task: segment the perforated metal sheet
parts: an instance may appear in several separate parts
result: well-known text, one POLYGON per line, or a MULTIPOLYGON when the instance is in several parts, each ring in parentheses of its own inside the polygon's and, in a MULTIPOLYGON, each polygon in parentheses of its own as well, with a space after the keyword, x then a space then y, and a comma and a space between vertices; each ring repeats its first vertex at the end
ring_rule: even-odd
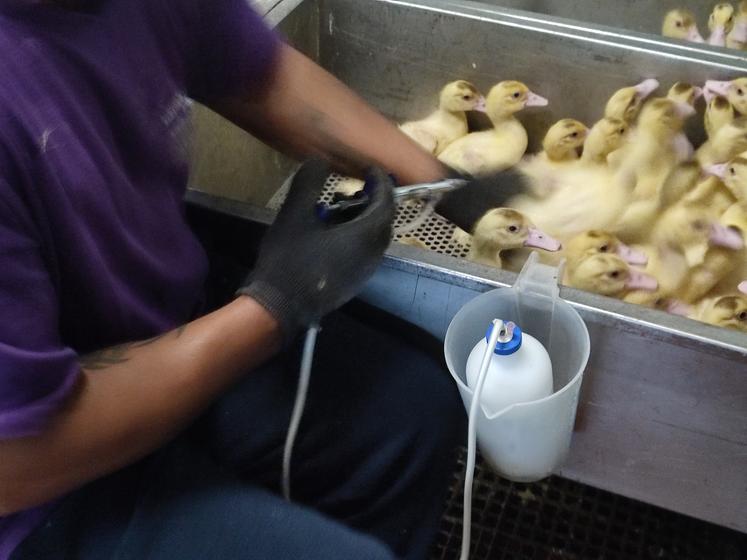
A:
MULTIPOLYGON (((530 560, 564 559, 573 560, 743 560, 747 557, 747 536, 739 533, 557 477, 530 484, 513 483, 500 478, 481 460, 476 469, 474 486, 471 560, 499 559, 530 560)), ((460 557, 465 450, 461 450, 459 466, 455 474, 448 502, 431 559, 455 560, 460 557)))
MULTIPOLYGON (((466 257, 469 251, 469 244, 458 243, 451 238, 456 227, 451 222, 435 214, 431 214, 425 222, 416 229, 394 235, 394 241, 417 245, 417 240, 428 249, 440 253, 456 257, 466 257)), ((400 202, 394 224, 395 232, 413 222, 421 215, 424 205, 418 201, 411 200, 400 202)), ((321 200, 330 203, 337 188, 346 178, 333 172, 328 178, 323 189, 321 200)), ((282 204, 290 184, 289 179, 268 203, 269 207, 278 210, 282 204)))

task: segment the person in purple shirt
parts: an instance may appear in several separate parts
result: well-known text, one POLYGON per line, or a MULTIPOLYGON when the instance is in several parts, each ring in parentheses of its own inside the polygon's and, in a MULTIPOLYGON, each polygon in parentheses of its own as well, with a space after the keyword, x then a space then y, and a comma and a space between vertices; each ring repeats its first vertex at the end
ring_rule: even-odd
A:
POLYGON ((374 166, 388 170, 405 183, 439 179, 446 170, 329 74, 282 42, 242 0, 0 0, 0 525, 0 560, 194 558, 424 558, 434 537, 463 426, 463 409, 438 357, 388 317, 388 329, 372 327, 370 314, 334 310, 352 298, 376 267, 388 243, 394 211, 389 177, 371 170, 371 204, 359 217, 338 226, 323 224, 314 216, 314 203, 329 167, 359 173, 374 166), (222 307, 205 309, 207 256, 186 222, 183 200, 187 176, 185 150, 190 98, 201 102, 290 155, 324 159, 305 165, 295 178, 288 199, 263 242, 255 267, 222 307), (278 496, 282 447, 294 398, 299 355, 297 335, 325 315, 310 392, 293 462, 293 504, 278 496))

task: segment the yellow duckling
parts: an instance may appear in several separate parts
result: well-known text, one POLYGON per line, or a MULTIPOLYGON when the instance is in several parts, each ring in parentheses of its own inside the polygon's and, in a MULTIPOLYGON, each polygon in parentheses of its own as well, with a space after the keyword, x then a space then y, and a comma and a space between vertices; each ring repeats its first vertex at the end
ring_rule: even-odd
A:
POLYGON ((440 92, 438 109, 422 120, 407 122, 400 125, 400 129, 417 143, 432 154, 437 155, 442 152, 444 148, 457 139, 466 135, 469 131, 465 111, 485 111, 485 100, 474 85, 464 80, 457 80, 446 85, 440 92))
POLYGON ((606 105, 604 116, 610 118, 615 118, 623 121, 629 124, 633 123, 637 117, 643 103, 659 86, 659 82, 655 79, 647 79, 637 85, 619 89, 611 96, 606 105))
POLYGON ((658 285, 656 279, 649 275, 630 267, 624 260, 614 254, 594 254, 566 268, 563 283, 568 286, 610 297, 622 298, 625 294, 632 290, 655 291, 658 285))
POLYGON ((618 180, 622 182, 632 181, 635 185, 630 200, 611 229, 621 239, 626 242, 643 242, 654 223, 661 208, 662 201, 661 196, 663 186, 672 171, 680 162, 681 156, 676 145, 676 138, 682 131, 685 116, 692 114, 694 110, 690 105, 663 98, 656 98, 647 103, 642 110, 635 135, 621 151, 621 163, 617 173, 618 180))
POLYGON ((534 226, 528 218, 521 213, 509 208, 497 208, 489 211, 478 221, 474 228, 468 259, 478 263, 501 268, 502 264, 500 253, 504 250, 526 247, 543 249, 549 251, 558 251, 561 247, 560 242, 545 234, 534 226))
MULTIPOLYGON (((747 251, 724 251, 722 258, 730 259, 729 262, 720 262, 716 260, 721 255, 706 255, 706 259, 711 268, 722 266, 719 270, 730 269, 728 273, 721 278, 715 288, 711 291, 711 295, 723 295, 733 292, 734 288, 747 278, 747 251)), ((720 224, 733 230, 741 232, 743 236, 747 233, 747 201, 740 201, 729 207, 721 216, 719 220, 720 224)))
POLYGON ((493 126, 493 129, 468 134, 449 145, 439 156, 440 160, 454 169, 474 175, 482 175, 506 169, 515 165, 520 161, 526 150, 528 141, 526 130, 514 115, 525 108, 535 106, 547 106, 548 100, 534 93, 523 83, 515 81, 505 81, 493 86, 486 99, 487 114, 493 126))
POLYGON ((691 309, 688 315, 690 318, 714 325, 732 329, 747 333, 747 296, 740 294, 732 294, 711 298, 707 298, 691 309))
MULTIPOLYGON (((697 101, 703 94, 703 89, 684 82, 676 82, 670 89, 668 93, 667 98, 678 103, 686 104, 694 108, 697 101)), ((679 162, 689 161, 692 157, 694 153, 694 148, 684 132, 680 132, 674 139, 675 150, 679 162)))
POLYGON ((645 266, 649 260, 645 252, 631 248, 623 243, 615 236, 608 232, 600 230, 590 230, 574 237, 567 242, 563 244, 563 249, 560 254, 566 258, 569 267, 575 266, 587 257, 598 254, 614 254, 630 265, 645 266))
POLYGON ((685 9, 676 9, 668 12, 665 16, 662 27, 662 35, 666 37, 690 41, 700 43, 705 42, 697 27, 696 19, 693 13, 685 9))
POLYGON ((588 128, 582 123, 574 119, 562 119, 549 128, 543 140, 543 151, 537 155, 528 157, 519 164, 519 169, 530 179, 529 183, 535 196, 543 197, 553 190, 555 183, 554 179, 559 172, 569 164, 578 160, 580 152, 588 135, 588 128))
POLYGON ((709 94, 710 99, 707 104, 704 119, 705 130, 709 139, 714 138, 717 132, 724 126, 733 122, 735 118, 735 111, 733 106, 726 98, 719 95, 709 94))
POLYGON ((726 45, 728 48, 742 50, 747 50, 747 1, 743 0, 739 5, 735 16, 733 28, 726 38, 726 45))
POLYGON ((718 129, 714 136, 704 143, 696 152, 695 156, 697 160, 703 168, 728 161, 747 150, 747 117, 738 117, 732 122, 725 125, 718 129))
POLYGON ((584 164, 606 164, 609 155, 622 147, 628 128, 627 123, 619 119, 610 117, 605 117, 594 124, 587 136, 583 149, 581 160, 584 164))
POLYGON ((747 157, 741 155, 724 164, 719 164, 707 167, 705 171, 721 180, 732 196, 731 202, 738 202, 747 203, 747 157))
POLYGON ((689 303, 696 301, 706 294, 735 269, 744 258, 744 238, 738 229, 724 225, 721 221, 714 219, 710 210, 699 205, 682 203, 665 212, 655 229, 652 238, 658 247, 671 247, 675 245, 683 250, 689 270, 686 281, 666 295, 676 294, 677 299, 689 303))
POLYGON ((651 235, 651 244, 644 248, 649 258, 645 271, 657 279, 659 287, 654 291, 633 291, 624 298, 626 302, 655 307, 660 302, 669 298, 676 298, 689 303, 694 300, 686 292, 693 272, 706 261, 706 256, 711 248, 727 245, 733 246, 737 240, 734 232, 718 223, 707 209, 698 205, 682 202, 665 211, 657 222, 651 235))
POLYGON ((714 94, 726 98, 736 111, 742 115, 747 115, 747 78, 737 78, 737 79, 726 81, 708 80, 704 86, 704 92, 707 96, 707 102, 714 94))
POLYGON ((715 6, 709 18, 708 26, 711 33, 708 40, 708 44, 722 47, 726 46, 726 38, 732 29, 734 24, 735 17, 734 8, 730 3, 720 3, 715 6))
POLYGON ((666 209, 679 201, 689 193, 693 191, 702 178, 702 171, 699 164, 694 161, 680 163, 670 172, 662 186, 660 201, 661 208, 666 209))

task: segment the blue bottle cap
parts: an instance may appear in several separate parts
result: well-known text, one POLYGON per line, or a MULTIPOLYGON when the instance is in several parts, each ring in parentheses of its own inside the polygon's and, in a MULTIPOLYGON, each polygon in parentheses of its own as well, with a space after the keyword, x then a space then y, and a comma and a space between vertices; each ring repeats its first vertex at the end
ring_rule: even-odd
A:
MULTIPOLYGON (((522 341, 522 332, 519 326, 511 322, 506 322, 505 327, 507 330, 507 337, 510 332, 511 336, 511 339, 505 342, 497 342, 494 353, 498 355, 510 355, 516 352, 521 347, 522 341)), ((486 334, 486 342, 489 343, 493 327, 492 322, 488 328, 486 334)))

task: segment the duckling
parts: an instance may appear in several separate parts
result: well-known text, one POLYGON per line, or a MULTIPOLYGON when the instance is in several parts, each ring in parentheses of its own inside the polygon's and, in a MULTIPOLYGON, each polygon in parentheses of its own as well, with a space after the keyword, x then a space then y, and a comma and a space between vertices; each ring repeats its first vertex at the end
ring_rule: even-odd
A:
POLYGON ((643 103, 659 86, 659 82, 655 79, 647 79, 642 82, 634 86, 622 88, 618 90, 611 96, 606 105, 604 116, 610 118, 614 118, 619 119, 629 124, 633 123, 637 117, 643 103))
MULTIPOLYGON (((718 176, 712 175, 699 181, 693 190, 689 192, 682 198, 683 202, 693 205, 698 205, 708 211, 709 215, 715 219, 728 209, 736 201, 736 197, 718 176)), ((723 166, 710 166, 706 168, 707 173, 715 173, 714 169, 719 169, 723 166)))
POLYGON ((662 35, 666 37, 690 41, 704 44, 704 40, 698 30, 694 14, 688 10, 684 9, 676 9, 669 12, 665 15, 662 27, 662 35))
MULTIPOLYGON (((676 268, 671 264, 653 273, 667 289, 666 296, 671 296, 690 304, 704 295, 736 267, 744 248, 744 239, 739 231, 724 225, 714 218, 712 213, 707 207, 683 201, 666 211, 656 225, 651 237, 654 247, 660 252, 680 253, 676 256, 680 261, 682 256, 688 270, 685 278, 673 276, 682 272, 681 264, 676 268), (661 275, 668 276, 668 280, 663 280, 661 275)), ((655 255, 648 254, 655 261, 655 255)))
POLYGON ((733 122, 735 118, 735 111, 733 106, 726 98, 712 93, 710 100, 707 104, 704 119, 705 130, 708 138, 711 140, 722 127, 733 122))
POLYGON ((632 178, 635 185, 629 202, 612 228, 612 232, 625 242, 640 242, 645 239, 661 208, 661 195, 663 186, 672 171, 681 160, 675 145, 675 139, 681 132, 684 125, 684 116, 694 113, 692 106, 663 98, 658 98, 646 103, 639 118, 636 134, 621 151, 621 163, 617 173, 622 182, 632 178))
MULTIPOLYGON (((747 250, 732 250, 722 249, 718 251, 710 251, 715 254, 707 254, 705 260, 709 270, 715 269, 720 278, 718 284, 711 290, 710 295, 723 295, 733 292, 735 287, 747 277, 747 250), (718 261, 718 258, 728 259, 728 262, 718 261), (721 273, 726 270, 726 274, 721 273)), ((747 202, 740 201, 735 203, 726 210, 719 219, 720 224, 728 228, 733 232, 739 232, 744 236, 747 231, 747 202)))
POLYGON ((453 142, 439 156, 440 160, 454 169, 473 175, 481 175, 506 169, 517 164, 526 151, 528 140, 526 131, 521 123, 513 115, 527 107, 548 105, 548 100, 532 92, 525 84, 515 81, 504 81, 494 86, 489 93, 486 102, 488 116, 494 127, 489 130, 471 133, 453 142))
POLYGON ((735 16, 733 28, 726 38, 726 45, 728 48, 742 50, 747 50, 747 0, 743 0, 739 5, 737 12, 735 16))
MULTIPOLYGON (((678 103, 684 103, 694 108, 697 101, 703 94, 703 89, 684 82, 676 82, 670 89, 668 93, 667 98, 678 103)), ((684 162, 692 159, 695 150, 684 132, 679 132, 674 140, 675 151, 678 157, 679 162, 684 162)))
POLYGON ((699 206, 681 202, 665 211, 657 222, 651 235, 651 243, 644 248, 649 260, 644 270, 658 280, 658 286, 656 290, 641 291, 637 290, 629 292, 623 299, 627 302, 652 307, 656 307, 670 299, 681 299, 679 292, 688 281, 691 271, 703 262, 710 245, 710 231, 714 220, 707 210, 699 206))
POLYGON ((704 92, 706 92, 711 96, 715 94, 726 98, 736 111, 742 115, 747 115, 747 78, 743 77, 728 81, 708 80, 704 86, 704 92))
POLYGON ((695 161, 690 161, 679 164, 671 170, 662 187, 660 201, 661 209, 665 209, 670 207, 696 188, 696 186, 702 178, 702 171, 699 164, 695 161))
POLYGON ((740 155, 725 164, 719 164, 710 166, 705 169, 706 172, 720 179, 733 198, 729 198, 729 202, 738 202, 747 203, 747 159, 746 155, 740 155))
POLYGON ((517 249, 523 247, 530 247, 542 249, 549 251, 558 251, 561 247, 560 242, 545 234, 534 226, 528 218, 521 213, 509 208, 497 208, 489 211, 478 221, 474 228, 471 247, 467 258, 475 262, 501 268, 502 264, 500 252, 509 249, 517 249))
POLYGON ((474 85, 464 80, 457 80, 446 85, 440 92, 438 109, 427 117, 421 120, 403 123, 400 128, 403 132, 429 152, 437 156, 444 148, 455 140, 466 135, 469 131, 465 111, 478 111, 485 112, 485 100, 474 85))
POLYGON ((703 168, 728 161, 747 150, 747 117, 737 117, 734 121, 723 126, 715 133, 714 137, 705 142, 696 152, 695 156, 697 160, 703 168))
POLYGON ((720 3, 715 6, 709 18, 708 25, 711 34, 708 40, 708 44, 723 47, 726 45, 726 37, 732 29, 735 17, 734 12, 734 7, 728 3, 720 3))
POLYGON ((734 294, 705 299, 691 310, 689 317, 697 320, 717 326, 725 327, 747 333, 747 296, 740 294, 734 294))
POLYGON ((611 297, 621 298, 627 293, 632 290, 655 291, 658 286, 656 279, 649 275, 630 267, 624 260, 613 254, 594 254, 565 269, 564 284, 571 287, 588 291, 611 297))
POLYGON ((606 164, 608 155, 619 149, 623 144, 628 128, 627 123, 619 119, 610 117, 605 117, 594 124, 587 136, 583 149, 581 160, 584 164, 606 164))
POLYGON ((549 128, 543 140, 543 151, 537 155, 526 158, 519 164, 519 169, 530 179, 529 183, 535 196, 546 196, 554 188, 554 176, 570 163, 578 160, 581 148, 583 147, 589 131, 584 124, 574 119, 562 119, 549 128))
POLYGON ((600 230, 590 230, 579 235, 564 243, 562 254, 567 260, 568 266, 574 266, 586 258, 596 254, 615 254, 630 265, 646 266, 649 258, 644 251, 634 249, 624 244, 615 236, 608 232, 600 230))

